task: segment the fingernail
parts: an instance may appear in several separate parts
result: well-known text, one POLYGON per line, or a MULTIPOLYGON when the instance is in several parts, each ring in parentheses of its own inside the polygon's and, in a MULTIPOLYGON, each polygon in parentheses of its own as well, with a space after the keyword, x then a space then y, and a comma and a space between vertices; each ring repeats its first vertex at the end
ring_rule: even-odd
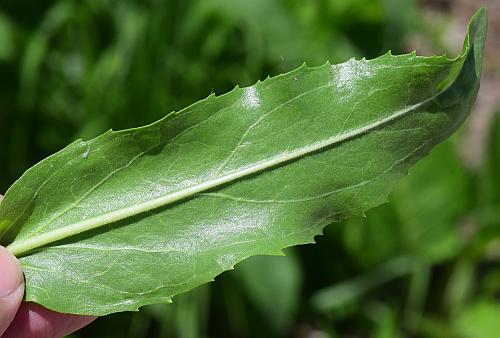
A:
POLYGON ((0 298, 4 298, 12 294, 23 282, 23 277, 19 263, 15 257, 6 249, 0 246, 0 298))

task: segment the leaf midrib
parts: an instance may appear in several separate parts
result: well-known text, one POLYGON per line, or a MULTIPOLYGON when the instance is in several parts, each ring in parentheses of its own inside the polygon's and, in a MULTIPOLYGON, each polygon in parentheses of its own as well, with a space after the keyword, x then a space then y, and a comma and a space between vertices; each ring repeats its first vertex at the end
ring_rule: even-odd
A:
MULTIPOLYGON (((214 114, 200 122, 186 129, 172 139, 161 142, 141 152, 135 156, 127 163, 123 166, 112 171, 100 181, 87 191, 79 198, 67 208, 58 213, 32 232, 25 235, 25 237, 34 237, 44 232, 46 228, 56 220, 77 206, 94 191, 105 183, 116 174, 125 169, 130 167, 137 160, 157 147, 169 142, 173 142, 189 131, 211 119, 222 112, 235 106, 238 101, 237 99, 234 103, 229 106, 219 110, 214 114)), ((259 119, 246 130, 236 146, 220 167, 215 172, 214 176, 220 175, 224 168, 230 161, 250 131, 268 116, 283 107, 300 98, 319 90, 331 87, 333 85, 329 84, 325 86, 321 86, 300 94, 287 101, 280 104, 260 117, 259 119)), ((41 188, 48 180, 37 190, 37 194, 41 188)), ((19 217, 12 223, 14 223, 20 218, 19 217)))
POLYGON ((419 103, 401 109, 386 117, 356 129, 312 144, 289 152, 285 152, 266 160, 217 178, 209 180, 175 192, 151 200, 94 217, 37 235, 11 244, 7 248, 14 256, 19 256, 29 251, 59 240, 109 224, 186 199, 202 192, 222 186, 250 175, 256 174, 284 163, 299 159, 348 140, 356 138, 402 117, 425 104, 435 99, 442 92, 438 92, 431 97, 419 103))

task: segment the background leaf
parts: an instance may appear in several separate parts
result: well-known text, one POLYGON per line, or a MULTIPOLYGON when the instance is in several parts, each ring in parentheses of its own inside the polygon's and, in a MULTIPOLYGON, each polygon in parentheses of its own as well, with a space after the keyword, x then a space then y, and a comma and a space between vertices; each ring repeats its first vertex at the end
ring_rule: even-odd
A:
POLYGON ((249 298, 260 311, 266 322, 278 332, 289 326, 291 321, 296 313, 298 307, 302 275, 299 263, 296 257, 291 250, 286 250, 286 256, 280 257, 274 257, 256 256, 248 259, 239 264, 235 272, 240 279, 239 281, 247 293, 249 298))

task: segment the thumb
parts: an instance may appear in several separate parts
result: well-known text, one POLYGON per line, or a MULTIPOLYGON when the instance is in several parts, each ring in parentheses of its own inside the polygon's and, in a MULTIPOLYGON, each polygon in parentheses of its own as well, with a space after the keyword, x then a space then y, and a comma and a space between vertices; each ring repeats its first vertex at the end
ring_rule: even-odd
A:
POLYGON ((23 298, 24 288, 24 284, 23 277, 19 263, 15 257, 6 249, 0 245, 0 337, 4 333, 13 319, 18 309, 23 298))

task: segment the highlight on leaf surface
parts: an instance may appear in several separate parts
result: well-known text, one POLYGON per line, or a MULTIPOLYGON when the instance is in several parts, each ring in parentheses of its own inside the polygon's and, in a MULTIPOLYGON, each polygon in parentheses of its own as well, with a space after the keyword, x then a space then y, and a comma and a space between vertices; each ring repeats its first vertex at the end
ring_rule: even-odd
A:
POLYGON ((251 255, 279 255, 284 247, 312 242, 327 224, 353 215, 362 215, 364 211, 385 202, 391 189, 416 161, 457 130, 469 113, 477 95, 486 29, 486 10, 481 8, 472 19, 465 40, 463 53, 453 60, 443 56, 421 57, 414 53, 396 56, 389 53, 372 60, 350 60, 344 63, 311 68, 305 65, 291 72, 261 81, 250 87, 239 88, 219 97, 213 95, 148 126, 116 132, 110 131, 90 141, 78 140, 28 170, 8 191, 0 208, 0 240, 20 261, 26 277, 26 298, 58 312, 94 315, 133 310, 147 304, 170 301, 172 296, 210 281, 219 274, 251 255))

